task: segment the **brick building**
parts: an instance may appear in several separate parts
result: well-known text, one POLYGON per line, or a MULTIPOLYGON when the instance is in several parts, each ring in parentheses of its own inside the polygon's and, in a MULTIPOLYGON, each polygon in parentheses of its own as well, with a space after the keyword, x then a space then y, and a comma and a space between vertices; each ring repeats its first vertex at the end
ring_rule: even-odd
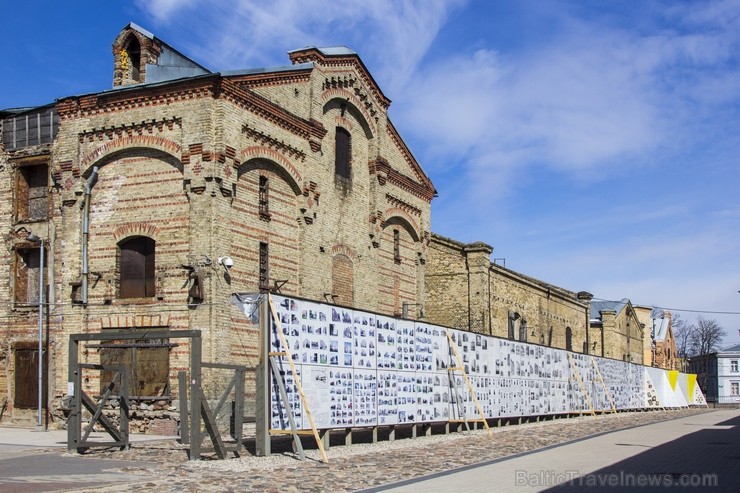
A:
POLYGON ((433 233, 429 245, 425 276, 425 318, 431 322, 517 340, 581 352, 586 348, 588 311, 591 294, 584 292, 576 293, 544 282, 506 268, 491 261, 492 247, 482 242, 465 244, 433 233))
POLYGON ((680 367, 677 346, 673 335, 672 314, 668 311, 659 311, 651 320, 651 335, 654 348, 652 360, 652 365, 660 368, 672 370, 684 370, 680 367))
POLYGON ((623 299, 619 301, 595 301, 591 303, 590 310, 591 315, 590 326, 590 354, 642 364, 644 360, 646 339, 646 326, 640 316, 641 308, 633 306, 629 299, 623 299))
MULTIPOLYGON (((66 347, 70 333, 126 330, 203 329, 203 360, 254 365, 257 347, 257 330, 229 304, 231 293, 279 287, 284 294, 340 304, 391 315, 400 314, 405 303, 421 305, 433 186, 386 115, 390 103, 356 54, 345 48, 307 48, 288 53, 292 65, 280 68, 213 73, 141 28, 131 23, 114 40, 113 90, 68 97, 44 107, 4 111, 2 115, 3 148, 0 157, 0 213, 7 251, 0 273, 4 325, 0 353, 0 394, 6 398, 5 417, 19 423, 34 416, 37 388, 28 377, 35 375, 40 268, 47 289, 44 324, 52 419, 59 418, 58 401, 67 389, 66 347), (41 245, 32 238, 40 237, 47 261, 40 267, 41 245)), ((126 361, 133 366, 132 396, 151 397, 174 395, 175 371, 187 368, 188 344, 163 344, 156 348, 122 350, 106 348, 84 353, 81 362, 126 361)))
MULTIPOLYGON (((214 73, 140 27, 130 23, 113 41, 113 89, 63 98, 41 107, 1 111, 0 212, 7 254, 0 261, 0 312, 6 328, 0 335, 0 414, 4 423, 27 424, 36 417, 39 294, 44 292, 43 319, 48 419, 61 419, 60 398, 67 393, 67 341, 72 333, 202 329, 204 361, 255 366, 257 359, 258 330, 230 302, 232 294, 278 288, 285 295, 328 302, 389 315, 420 317, 434 323, 554 347, 624 359, 643 344, 634 310, 610 312, 605 306, 589 331, 589 312, 594 313, 590 293, 569 291, 490 262, 492 247, 482 242, 466 244, 430 233, 430 204, 436 190, 386 115, 390 103, 356 53, 346 48, 307 48, 290 52, 291 66, 214 73)), ((151 347, 122 349, 103 347, 82 352, 81 363, 124 363, 132 369, 131 395, 156 403, 176 396, 176 372, 188 367, 189 344, 160 341, 151 347)), ((248 379, 247 392, 254 392, 254 379, 248 379)))

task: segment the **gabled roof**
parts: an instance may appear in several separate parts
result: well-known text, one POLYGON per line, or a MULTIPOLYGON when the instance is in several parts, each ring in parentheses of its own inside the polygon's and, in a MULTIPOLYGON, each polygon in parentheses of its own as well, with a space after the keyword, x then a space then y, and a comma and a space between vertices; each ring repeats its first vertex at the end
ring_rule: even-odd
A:
POLYGON ((386 109, 390 106, 391 100, 385 96, 380 88, 356 52, 346 47, 327 47, 323 48, 311 47, 307 47, 301 49, 289 51, 288 54, 291 60, 295 64, 309 62, 316 62, 323 65, 354 65, 379 103, 386 109))
POLYGON ((212 72, 192 59, 186 56, 147 30, 132 22, 125 27, 123 31, 130 28, 145 37, 157 43, 161 48, 156 65, 151 64, 147 64, 146 77, 145 83, 154 83, 208 74, 212 72))
POLYGON ((736 345, 731 346, 720 351, 722 353, 732 352, 736 352, 740 353, 740 344, 736 344, 736 345))
POLYGON ((662 317, 658 318, 652 318, 652 335, 653 339, 657 342, 661 342, 665 340, 668 334, 671 325, 671 321, 670 317, 662 317))

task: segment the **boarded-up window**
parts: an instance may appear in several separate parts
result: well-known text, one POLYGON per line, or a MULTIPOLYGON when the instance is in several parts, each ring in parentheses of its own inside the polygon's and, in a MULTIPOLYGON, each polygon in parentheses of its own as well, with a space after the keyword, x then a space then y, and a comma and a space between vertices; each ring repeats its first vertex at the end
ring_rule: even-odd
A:
MULTIPOLYGON (((24 347, 22 346, 15 349, 14 396, 13 402, 15 407, 21 409, 33 409, 38 407, 38 347, 24 347)), ((43 386, 44 394, 41 401, 45 404, 47 396, 47 362, 46 353, 44 353, 43 371, 43 386)))
POLYGON ((37 304, 39 300, 39 280, 40 258, 40 248, 24 248, 16 250, 15 263, 15 275, 14 286, 15 302, 23 304, 37 304))
POLYGON ((16 214, 17 220, 42 220, 48 218, 48 164, 38 164, 30 166, 23 166, 18 169, 18 175, 16 195, 16 214))
MULTIPOLYGON (((128 392, 130 397, 152 397, 169 396, 168 378, 169 374, 169 345, 160 340, 148 340, 135 343, 154 347, 108 347, 100 349, 100 360, 102 365, 122 366, 127 369, 129 386, 128 392)), ((116 375, 114 371, 102 371, 101 375, 100 388, 102 394, 116 375)), ((116 379, 114 391, 115 395, 120 392, 120 382, 116 379)), ((128 342, 125 346, 131 346, 128 342)))
POLYGON ((259 290, 269 290, 269 244, 262 242, 259 245, 259 290))
POLYGON ((134 237, 119 243, 120 255, 120 298, 139 298, 155 296, 155 241, 146 237, 134 237))
POLYGON ((345 255, 336 255, 332 261, 332 293, 337 304, 348 306, 352 306, 354 302, 353 264, 351 259, 345 255))
POLYGON ((349 132, 343 128, 337 126, 336 130, 335 143, 335 172, 337 176, 348 181, 350 178, 351 146, 351 137, 349 132))

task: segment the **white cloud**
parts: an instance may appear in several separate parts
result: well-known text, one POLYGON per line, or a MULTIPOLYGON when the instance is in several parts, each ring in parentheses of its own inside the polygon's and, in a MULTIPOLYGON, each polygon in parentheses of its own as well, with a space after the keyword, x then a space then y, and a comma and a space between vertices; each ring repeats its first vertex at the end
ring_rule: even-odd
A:
MULTIPOLYGON (((358 52, 366 62, 371 61, 375 68, 374 75, 385 82, 384 89, 392 92, 409 78, 435 38, 450 11, 465 2, 461 0, 418 0, 401 2, 390 0, 327 2, 323 0, 224 0, 199 9, 197 17, 198 29, 194 31, 188 50, 214 70, 227 70, 289 63, 285 55, 286 51, 311 45, 320 46, 346 45, 358 52)), ((176 24, 184 30, 193 23, 193 16, 179 16, 179 9, 191 6, 192 0, 156 0, 152 2, 142 2, 137 4, 158 21, 176 24)))

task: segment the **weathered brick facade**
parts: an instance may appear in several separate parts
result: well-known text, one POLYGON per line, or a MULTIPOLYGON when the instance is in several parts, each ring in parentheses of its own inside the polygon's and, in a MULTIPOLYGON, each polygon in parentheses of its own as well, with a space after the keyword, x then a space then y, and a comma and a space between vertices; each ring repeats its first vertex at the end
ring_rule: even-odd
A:
POLYGON ((591 321, 590 326, 591 354, 642 364, 644 360, 646 329, 638 314, 640 310, 635 308, 627 298, 620 301, 600 301, 591 303, 591 321))
POLYGON ((578 294, 543 282, 505 268, 489 261, 493 248, 481 242, 465 244, 433 234, 428 250, 425 280, 425 317, 431 322, 498 336, 582 352, 586 342, 586 321, 588 305, 578 299, 578 294))
MULTIPOLYGON (((491 263, 492 248, 484 243, 465 244, 430 233, 430 203, 436 191, 386 115, 390 103, 356 54, 345 48, 305 49, 290 52, 291 67, 213 74, 139 27, 129 24, 113 42, 113 90, 66 98, 41 109, 2 112, 3 147, 0 152, 0 225, 5 232, 6 255, 0 259, 1 310, 5 328, 0 335, 0 414, 18 425, 34 421, 34 406, 14 406, 18 396, 35 388, 15 368, 34 368, 15 349, 31 356, 38 337, 37 277, 42 269, 48 294, 44 315, 50 419, 61 423, 60 398, 67 393, 67 344, 71 333, 196 329, 203 331, 203 361, 256 366, 258 355, 258 329, 230 302, 232 294, 279 288, 283 294, 391 315, 421 316, 433 323, 555 347, 599 354, 603 332, 607 356, 621 359, 643 345, 633 319, 605 313, 600 326, 587 331, 590 295, 568 291, 491 263), (28 240, 31 231, 44 241, 47 268, 39 267, 39 244, 28 240), (17 129, 33 120, 40 131, 33 140, 29 128, 17 129), (130 283, 143 294, 130 296, 130 283)), ((178 370, 188 370, 189 343, 180 340, 167 351, 166 383, 142 381, 150 401, 137 408, 148 418, 165 416, 176 393, 178 370)), ((81 352, 80 363, 98 363, 105 349, 92 347, 81 352)), ((254 395, 255 378, 248 374, 246 395, 254 395)), ((85 384, 91 392, 101 386, 95 375, 85 384)))
MULTIPOLYGON (((387 117, 389 102, 357 56, 349 50, 305 49, 289 53, 294 66, 272 70, 226 74, 203 73, 176 80, 148 83, 160 58, 177 52, 145 31, 130 25, 114 41, 114 91, 60 99, 55 106, 61 122, 52 145, 6 149, 0 156, 0 206, 8 255, 4 256, 0 281, 5 287, 2 308, 8 329, 3 331, 0 354, 0 395, 8 397, 7 415, 19 420, 30 410, 14 410, 13 345, 37 341, 37 306, 12 304, 17 249, 32 246, 25 238, 31 231, 45 240, 48 256, 49 306, 47 316, 50 385, 49 408, 55 410, 67 387, 67 342, 69 334, 112 330, 203 329, 203 360, 255 366, 258 332, 229 302, 232 292, 258 292, 261 283, 280 287, 284 294, 348 305, 391 315, 400 313, 404 303, 423 304, 423 276, 430 224, 430 202, 436 191, 387 117), (17 176, 25 154, 49 164, 48 217, 38 221, 18 221, 13 214, 17 176), (153 294, 138 298, 121 298, 122 247, 137 236, 154 242, 153 294), (335 173, 335 135, 341 131, 349 135, 349 177, 335 173), (226 270, 217 260, 229 255, 234 267, 226 270), (89 274, 82 272, 86 247, 89 274), (87 219, 89 236, 82 233, 87 219)), ((187 369, 188 343, 170 349, 170 394, 175 387, 177 370, 187 369)), ((86 351, 81 362, 98 362, 96 351, 86 351)), ((187 70, 200 70, 193 61, 187 70)))

